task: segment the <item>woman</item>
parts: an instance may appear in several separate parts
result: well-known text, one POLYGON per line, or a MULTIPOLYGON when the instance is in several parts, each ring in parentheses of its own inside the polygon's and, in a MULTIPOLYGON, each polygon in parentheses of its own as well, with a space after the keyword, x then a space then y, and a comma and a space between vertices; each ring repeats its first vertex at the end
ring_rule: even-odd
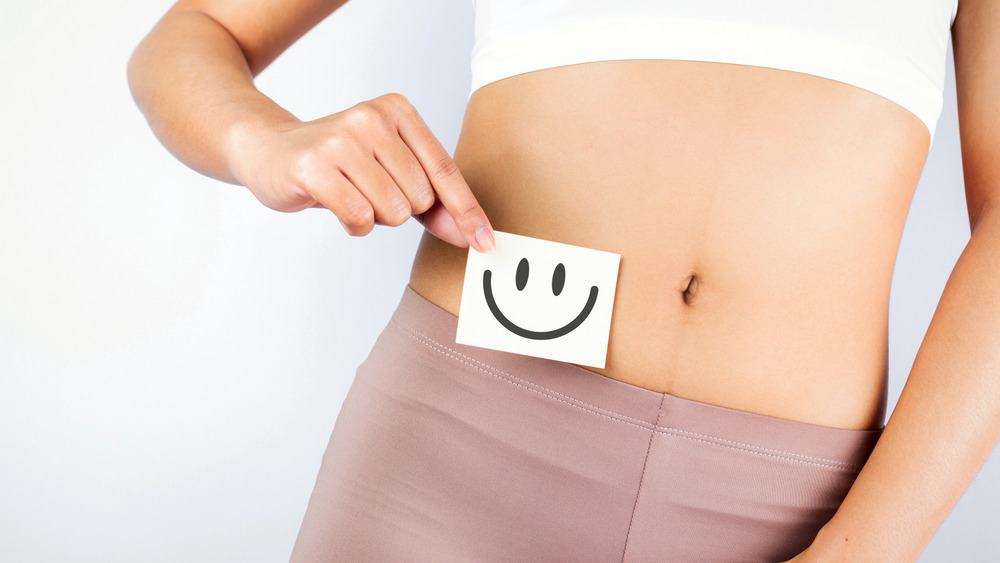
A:
POLYGON ((400 306, 359 371, 338 418, 291 560, 687 560, 914 561, 995 447, 1000 431, 1000 216, 995 209, 1000 196, 1000 116, 992 106, 1000 89, 1000 8, 994 0, 853 1, 835 6, 785 3, 544 2, 478 1, 472 88, 456 153, 450 158, 404 96, 392 92, 315 121, 301 122, 253 88, 253 77, 344 1, 252 0, 235 7, 219 0, 180 0, 138 46, 128 66, 131 91, 159 138, 179 159, 207 176, 246 186, 267 207, 285 212, 325 206, 354 236, 416 216, 426 227, 400 306), (455 344, 455 328, 468 249, 487 253, 494 247, 493 229, 621 254, 606 367, 600 369, 455 344), (888 294, 899 239, 938 119, 949 29, 953 40, 966 190, 972 235, 945 290, 901 397, 885 428, 888 294))

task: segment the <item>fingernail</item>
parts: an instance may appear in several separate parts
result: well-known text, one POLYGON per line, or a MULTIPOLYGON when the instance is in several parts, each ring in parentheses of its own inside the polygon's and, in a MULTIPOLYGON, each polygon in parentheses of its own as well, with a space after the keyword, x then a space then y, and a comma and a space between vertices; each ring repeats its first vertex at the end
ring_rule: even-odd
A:
POLYGON ((495 247, 495 243, 492 231, 490 228, 484 225, 478 228, 475 234, 475 240, 480 252, 487 253, 492 253, 495 247))

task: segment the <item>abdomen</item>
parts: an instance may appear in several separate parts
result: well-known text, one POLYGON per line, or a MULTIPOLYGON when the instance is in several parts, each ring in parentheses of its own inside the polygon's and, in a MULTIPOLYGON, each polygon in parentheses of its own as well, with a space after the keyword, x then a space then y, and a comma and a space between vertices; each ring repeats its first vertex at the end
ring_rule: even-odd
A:
MULTIPOLYGON (((594 371, 625 382, 703 402, 800 421, 845 428, 879 428, 884 417, 888 303, 893 266, 908 207, 926 157, 927 133, 921 122, 903 108, 866 90, 815 76, 767 68, 695 61, 632 60, 595 62, 526 73, 486 85, 471 97, 454 159, 496 229, 622 254, 606 369, 594 371)), ((425 233, 410 279, 415 291, 457 315, 466 253, 425 233)))

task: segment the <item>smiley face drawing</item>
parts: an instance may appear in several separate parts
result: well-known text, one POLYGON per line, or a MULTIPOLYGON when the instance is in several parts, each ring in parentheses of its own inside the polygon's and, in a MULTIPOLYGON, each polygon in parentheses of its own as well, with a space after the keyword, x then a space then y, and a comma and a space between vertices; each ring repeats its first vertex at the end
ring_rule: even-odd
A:
MULTIPOLYGON (((561 327, 545 331, 530 330, 517 325, 507 318, 500 309, 493 294, 492 283, 492 270, 486 269, 483 273, 483 291, 489 309, 498 322, 511 332, 525 338, 536 340, 547 340, 565 336, 581 325, 588 317, 596 304, 599 288, 595 285, 590 288, 589 296, 581 311, 573 320, 561 327)), ((518 291, 524 290, 528 280, 530 266, 527 258, 521 258, 516 271, 515 282, 518 291)), ((555 296, 559 296, 565 284, 566 272, 564 264, 560 262, 554 269, 552 279, 552 291, 555 296)))
POLYGON ((498 231, 494 231, 496 244, 493 252, 483 253, 469 249, 455 336, 456 343, 603 368, 606 361, 619 264, 621 256, 614 253, 498 231))

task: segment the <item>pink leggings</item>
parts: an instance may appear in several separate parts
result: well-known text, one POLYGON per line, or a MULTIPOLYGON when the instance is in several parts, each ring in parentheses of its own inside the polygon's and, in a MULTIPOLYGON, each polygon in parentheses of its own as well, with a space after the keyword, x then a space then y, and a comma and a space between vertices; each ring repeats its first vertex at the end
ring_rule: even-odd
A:
POLYGON ((358 371, 337 419, 291 557, 292 563, 331 561, 775 561, 787 559, 804 549, 837 509, 882 431, 839 429, 781 419, 697 402, 623 383, 570 364, 455 344, 457 318, 406 287, 397 310, 358 371))

